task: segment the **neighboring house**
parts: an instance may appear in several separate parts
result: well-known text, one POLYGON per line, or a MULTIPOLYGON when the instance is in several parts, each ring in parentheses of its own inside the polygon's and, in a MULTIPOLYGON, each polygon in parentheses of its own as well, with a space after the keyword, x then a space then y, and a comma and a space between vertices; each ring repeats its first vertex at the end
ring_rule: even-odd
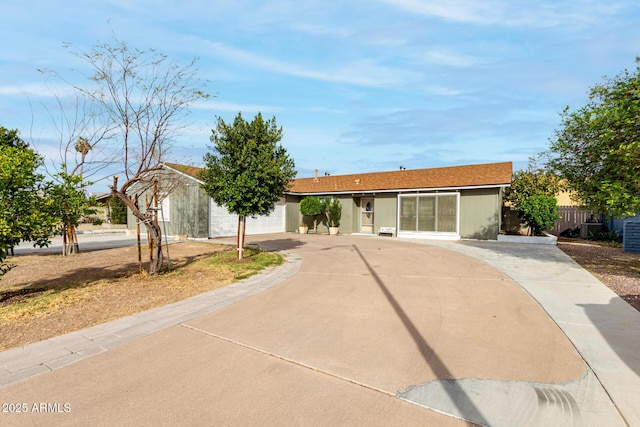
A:
MULTIPOLYGON (((201 168, 171 163, 164 163, 162 171, 157 173, 160 182, 168 182, 170 190, 164 191, 161 184, 158 218, 163 234, 170 236, 185 236, 189 238, 203 239, 226 236, 232 236, 237 234, 238 216, 228 213, 227 208, 216 205, 201 187, 202 182, 196 177, 201 168)), ((284 199, 276 203, 273 213, 266 217, 247 217, 246 234, 281 233, 285 231, 284 206, 284 199)), ((136 218, 129 212, 128 217, 128 228, 134 230, 136 225, 136 218)), ((150 193, 140 194, 140 205, 150 199, 150 193)))
MULTIPOLYGON (((449 239, 496 239, 501 227, 502 192, 511 183, 512 163, 497 163, 425 169, 367 173, 336 176, 329 175, 295 179, 290 189, 276 205, 268 217, 247 218, 247 234, 295 232, 302 221, 312 222, 311 218, 302 218, 298 204, 306 196, 312 195, 322 198, 336 198, 342 203, 341 233, 378 234, 381 227, 393 229, 398 236, 449 239)), ((236 235, 237 230, 237 216, 229 214, 225 208, 216 205, 203 191, 197 178, 198 168, 169 163, 165 163, 164 172, 183 180, 162 202, 162 211, 167 235, 186 235, 191 238, 205 238, 236 235)), ((326 223, 318 226, 319 232, 326 232, 326 223)), ((136 226, 131 215, 129 229, 136 226)))

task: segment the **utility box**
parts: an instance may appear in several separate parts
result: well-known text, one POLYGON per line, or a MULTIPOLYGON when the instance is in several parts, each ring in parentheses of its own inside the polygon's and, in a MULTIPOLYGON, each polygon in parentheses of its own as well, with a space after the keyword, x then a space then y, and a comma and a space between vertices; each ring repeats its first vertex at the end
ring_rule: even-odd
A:
POLYGON ((599 232, 604 230, 603 224, 601 223, 582 223, 580 227, 580 237, 586 239, 590 237, 591 233, 594 233, 599 232))
POLYGON ((634 221, 628 221, 624 223, 623 232, 623 251, 625 252, 640 253, 640 222, 634 221))

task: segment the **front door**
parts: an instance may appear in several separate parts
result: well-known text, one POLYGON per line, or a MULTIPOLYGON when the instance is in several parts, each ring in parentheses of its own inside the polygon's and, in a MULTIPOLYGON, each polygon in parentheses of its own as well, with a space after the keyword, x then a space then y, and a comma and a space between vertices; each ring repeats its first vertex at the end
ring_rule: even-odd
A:
POLYGON ((370 197, 364 198, 364 196, 361 200, 361 227, 360 231, 363 233, 374 233, 374 199, 370 197))

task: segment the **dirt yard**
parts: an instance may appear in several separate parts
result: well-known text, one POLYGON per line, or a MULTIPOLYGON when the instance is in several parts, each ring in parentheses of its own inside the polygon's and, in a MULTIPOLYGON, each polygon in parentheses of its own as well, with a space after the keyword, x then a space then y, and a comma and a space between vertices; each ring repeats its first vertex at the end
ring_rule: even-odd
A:
POLYGON ((8 260, 17 265, 0 280, 0 350, 31 343, 174 302, 227 285, 234 280, 234 275, 219 268, 213 269, 205 262, 199 262, 215 252, 230 251, 230 258, 235 253, 231 247, 203 242, 178 242, 170 245, 170 254, 173 273, 151 276, 138 273, 137 249, 133 247, 84 252, 66 257, 59 255, 29 255, 12 257, 8 260))
MULTIPOLYGON (((138 273, 137 252, 135 247, 86 252, 67 257, 56 255, 31 255, 14 257, 9 260, 18 265, 0 280, 0 351, 38 341, 167 304, 224 286, 234 280, 234 274, 218 267, 214 269, 204 261, 210 254, 234 248, 203 242, 181 242, 170 245, 173 273, 150 277, 138 273)), ((640 254, 623 253, 621 249, 578 239, 561 239, 558 247, 565 252, 640 312, 640 254)))

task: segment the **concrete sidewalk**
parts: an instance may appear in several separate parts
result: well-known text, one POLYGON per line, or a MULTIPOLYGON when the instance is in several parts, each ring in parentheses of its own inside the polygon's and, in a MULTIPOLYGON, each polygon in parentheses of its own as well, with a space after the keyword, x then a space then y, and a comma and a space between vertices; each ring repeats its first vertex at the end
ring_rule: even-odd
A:
POLYGON ((468 425, 463 419, 481 425, 626 425, 640 425, 635 402, 640 401, 638 312, 630 308, 555 247, 473 242, 419 242, 385 238, 273 235, 251 237, 249 241, 287 252, 289 261, 284 268, 236 285, 232 295, 208 295, 26 347, 0 353, 0 402, 25 402, 28 414, 0 414, 0 421, 18 425, 103 423, 128 425, 153 424, 233 423, 271 425, 295 424, 350 425, 468 425), (69 413, 35 413, 33 404, 52 403, 51 408, 70 408, 69 413))

